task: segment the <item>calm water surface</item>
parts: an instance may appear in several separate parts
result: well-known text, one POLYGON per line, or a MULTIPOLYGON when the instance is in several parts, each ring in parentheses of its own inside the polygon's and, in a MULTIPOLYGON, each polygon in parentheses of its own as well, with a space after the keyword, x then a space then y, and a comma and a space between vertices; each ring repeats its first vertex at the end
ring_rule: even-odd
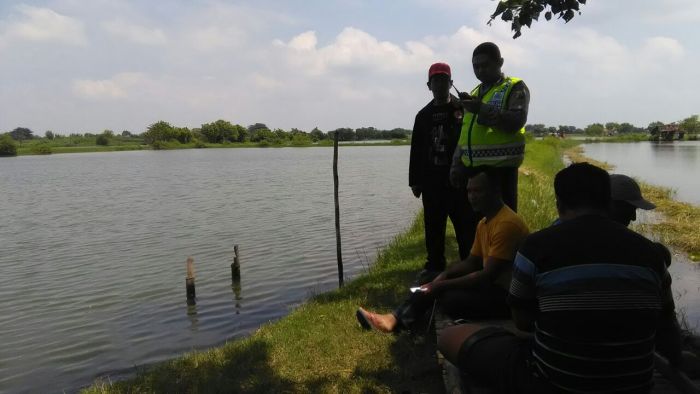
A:
POLYGON ((585 155, 597 160, 605 161, 616 166, 613 172, 629 175, 652 184, 673 188, 676 192, 676 197, 680 200, 700 205, 700 141, 677 141, 673 142, 604 143, 584 144, 585 155))
MULTIPOLYGON (((625 174, 655 185, 668 187, 676 190, 676 199, 700 205, 700 141, 677 141, 673 142, 605 143, 584 144, 586 155, 594 159, 607 162, 615 166, 613 172, 625 174)), ((677 308, 686 317, 688 324, 698 332, 700 328, 700 264, 690 262, 683 253, 674 253, 674 261, 669 270, 672 276, 677 308)), ((638 221, 655 220, 655 215, 638 210, 638 221)))
MULTIPOLYGON (((1 307, 0 316, 3 344, 0 348, 0 392, 71 392, 101 376, 120 377, 136 366, 163 360, 185 351, 212 346, 249 333, 262 323, 279 318, 312 294, 337 287, 332 178, 332 148, 285 148, 115 152, 16 157, 0 160, 0 246, 1 307), (197 305, 189 308, 185 303, 185 261, 188 255, 195 258, 197 305), (241 245, 242 281, 240 290, 232 287, 230 269, 234 244, 241 245)), ((344 261, 347 278, 362 273, 375 257, 377 249, 410 224, 421 204, 407 188, 408 146, 394 147, 352 147, 340 149, 340 198, 344 261)))

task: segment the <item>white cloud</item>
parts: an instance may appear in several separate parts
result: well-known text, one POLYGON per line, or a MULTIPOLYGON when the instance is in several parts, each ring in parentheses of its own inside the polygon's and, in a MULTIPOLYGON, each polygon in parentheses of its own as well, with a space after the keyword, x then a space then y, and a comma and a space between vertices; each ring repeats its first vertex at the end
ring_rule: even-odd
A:
POLYGON ((422 68, 433 56, 433 50, 422 42, 406 42, 403 46, 386 41, 381 41, 368 33, 354 27, 346 27, 336 38, 334 42, 324 47, 318 48, 317 43, 316 32, 308 31, 295 36, 286 44, 279 40, 275 41, 276 45, 287 49, 287 58, 290 63, 308 74, 315 75, 323 74, 334 68, 358 68, 371 72, 377 72, 401 74, 410 73, 422 68))
POLYGON ((317 42, 316 33, 313 31, 307 31, 293 38, 290 41, 288 45, 291 49, 303 51, 310 51, 316 49, 317 42))
POLYGON ((4 21, 0 27, 5 26, 0 31, 0 36, 5 43, 15 40, 21 40, 41 42, 54 42, 72 45, 83 45, 87 43, 87 39, 84 31, 83 22, 65 15, 60 14, 48 8, 42 8, 24 5, 20 5, 15 8, 21 14, 13 17, 8 20, 4 21))
POLYGON ((239 49, 247 46, 260 44, 258 34, 274 26, 284 26, 292 23, 292 19, 284 14, 268 12, 261 9, 240 5, 227 4, 222 2, 212 1, 208 6, 199 9, 185 20, 180 27, 180 40, 185 43, 187 47, 202 52, 211 52, 228 49, 239 49))
POLYGON ((134 86, 141 85, 147 80, 145 75, 141 73, 119 73, 111 78, 104 80, 99 80, 81 79, 73 81, 73 92, 79 97, 87 99, 99 100, 106 99, 125 99, 129 97, 129 92, 134 86))
POLYGON ((647 40, 643 49, 643 52, 648 53, 654 57, 658 57, 675 61, 679 60, 684 57, 685 51, 680 42, 675 39, 667 37, 657 36, 658 37, 653 37, 647 40))
POLYGON ((142 45, 162 45, 168 42, 165 34, 161 29, 145 27, 127 23, 120 20, 114 20, 107 22, 103 22, 102 27, 113 36, 126 39, 127 40, 142 45))

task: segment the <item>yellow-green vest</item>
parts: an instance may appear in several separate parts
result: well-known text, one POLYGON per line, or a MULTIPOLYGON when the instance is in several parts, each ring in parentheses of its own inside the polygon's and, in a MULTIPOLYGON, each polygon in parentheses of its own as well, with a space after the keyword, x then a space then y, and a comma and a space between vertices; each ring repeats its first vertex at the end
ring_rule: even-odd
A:
MULTIPOLYGON (((525 128, 513 133, 500 130, 479 124, 478 115, 466 111, 464 118, 458 145, 462 152, 461 159, 465 166, 470 167, 484 166, 505 167, 517 167, 523 162, 525 143, 525 128)), ((504 109, 512 88, 520 79, 506 76, 501 83, 492 87, 482 98, 481 102, 504 109)), ((478 97, 480 84, 471 93, 471 97, 478 97)))

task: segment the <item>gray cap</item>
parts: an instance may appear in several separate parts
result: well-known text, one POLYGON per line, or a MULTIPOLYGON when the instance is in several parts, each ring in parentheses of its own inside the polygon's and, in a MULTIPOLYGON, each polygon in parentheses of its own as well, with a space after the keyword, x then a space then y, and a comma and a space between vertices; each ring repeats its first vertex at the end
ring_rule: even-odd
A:
POLYGON ((635 180, 628 176, 620 174, 610 174, 611 190, 611 197, 613 201, 624 201, 638 208, 645 210, 650 210, 656 208, 656 205, 643 198, 641 192, 639 185, 635 181, 635 180))

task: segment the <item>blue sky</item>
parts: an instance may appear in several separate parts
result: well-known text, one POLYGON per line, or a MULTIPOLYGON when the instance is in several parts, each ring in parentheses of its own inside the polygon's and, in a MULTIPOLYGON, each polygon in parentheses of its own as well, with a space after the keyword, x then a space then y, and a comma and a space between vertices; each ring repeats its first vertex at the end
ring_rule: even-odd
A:
POLYGON ((74 132, 99 132, 105 129, 139 132, 160 119, 179 126, 195 127, 221 118, 245 125, 261 121, 271 127, 329 130, 340 127, 411 127, 416 111, 431 99, 425 84, 428 65, 439 60, 452 64, 454 84, 465 91, 477 84, 470 67, 471 51, 481 41, 493 41, 501 46, 507 74, 524 78, 532 93, 529 123, 562 124, 582 126, 595 122, 619 121, 644 126, 655 120, 671 122, 700 112, 696 69, 700 59, 700 0, 590 0, 569 25, 559 21, 537 23, 514 41, 506 23, 485 24, 496 3, 488 0, 318 1, 172 1, 92 0, 2 1, 0 5, 0 132, 24 125, 42 136, 47 129, 63 134, 74 132))

